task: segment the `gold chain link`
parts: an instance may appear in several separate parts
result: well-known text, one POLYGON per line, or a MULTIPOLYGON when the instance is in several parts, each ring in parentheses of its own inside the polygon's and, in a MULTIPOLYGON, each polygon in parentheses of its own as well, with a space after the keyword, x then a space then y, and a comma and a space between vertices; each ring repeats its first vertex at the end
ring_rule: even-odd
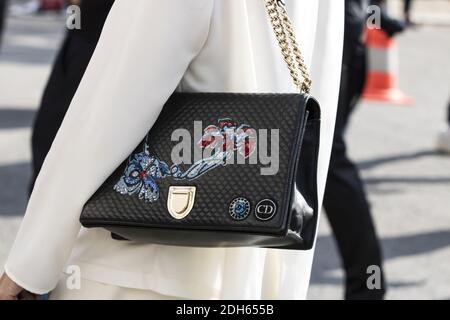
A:
POLYGON ((298 45, 289 16, 283 3, 279 0, 265 0, 266 9, 269 17, 277 40, 281 49, 281 52, 289 70, 291 76, 295 85, 301 92, 308 93, 310 92, 312 82, 306 66, 305 62, 298 45), (303 79, 304 80, 300 80, 299 71, 303 79))

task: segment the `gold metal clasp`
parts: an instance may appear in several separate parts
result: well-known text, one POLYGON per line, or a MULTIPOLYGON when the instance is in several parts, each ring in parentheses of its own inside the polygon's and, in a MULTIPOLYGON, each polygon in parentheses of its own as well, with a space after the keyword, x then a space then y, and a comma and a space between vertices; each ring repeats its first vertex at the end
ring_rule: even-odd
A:
POLYGON ((189 214, 193 207, 195 200, 196 190, 196 186, 170 186, 169 189, 167 204, 168 210, 172 217, 179 220, 185 218, 189 214))

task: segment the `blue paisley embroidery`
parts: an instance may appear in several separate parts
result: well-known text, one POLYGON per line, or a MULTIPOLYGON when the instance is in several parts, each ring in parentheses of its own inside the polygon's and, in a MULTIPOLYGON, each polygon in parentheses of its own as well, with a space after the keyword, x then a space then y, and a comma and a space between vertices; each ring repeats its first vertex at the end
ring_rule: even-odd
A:
POLYGON ((238 152, 247 159, 256 149, 256 137, 250 126, 243 124, 238 127, 236 123, 228 118, 218 120, 218 126, 211 125, 204 129, 204 133, 201 139, 197 144, 201 149, 214 149, 217 151, 212 156, 200 160, 191 165, 188 169, 183 172, 181 168, 175 164, 169 168, 167 163, 151 155, 149 151, 149 146, 146 139, 144 146, 144 151, 139 153, 133 154, 130 158, 123 174, 120 179, 114 186, 114 190, 124 195, 131 195, 138 194, 138 198, 150 202, 154 202, 158 200, 160 195, 157 180, 167 177, 171 177, 176 180, 193 180, 216 168, 227 164, 227 160, 232 156, 234 151, 238 152))

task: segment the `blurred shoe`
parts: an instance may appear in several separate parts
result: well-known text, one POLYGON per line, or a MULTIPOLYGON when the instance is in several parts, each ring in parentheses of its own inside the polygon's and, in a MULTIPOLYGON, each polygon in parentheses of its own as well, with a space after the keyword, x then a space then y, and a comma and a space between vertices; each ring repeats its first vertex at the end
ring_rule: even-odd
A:
POLYGON ((410 20, 411 19, 406 19, 404 22, 406 28, 409 29, 413 29, 420 26, 419 24, 415 22, 410 20))
POLYGON ((438 151, 450 154, 450 125, 449 127, 441 132, 438 136, 437 143, 437 147, 438 151))

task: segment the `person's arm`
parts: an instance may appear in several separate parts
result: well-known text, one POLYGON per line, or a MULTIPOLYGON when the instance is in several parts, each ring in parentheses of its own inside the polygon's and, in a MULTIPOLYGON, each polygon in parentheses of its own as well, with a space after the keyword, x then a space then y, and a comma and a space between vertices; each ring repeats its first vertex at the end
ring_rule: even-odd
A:
POLYGON ((116 0, 106 23, 98 45, 44 164, 30 199, 25 216, 5 268, 6 274, 16 283, 30 292, 42 294, 52 290, 56 285, 80 229, 79 218, 83 205, 104 181, 136 147, 156 120, 165 102, 175 89, 192 59, 198 54, 207 38, 214 0, 116 0))

